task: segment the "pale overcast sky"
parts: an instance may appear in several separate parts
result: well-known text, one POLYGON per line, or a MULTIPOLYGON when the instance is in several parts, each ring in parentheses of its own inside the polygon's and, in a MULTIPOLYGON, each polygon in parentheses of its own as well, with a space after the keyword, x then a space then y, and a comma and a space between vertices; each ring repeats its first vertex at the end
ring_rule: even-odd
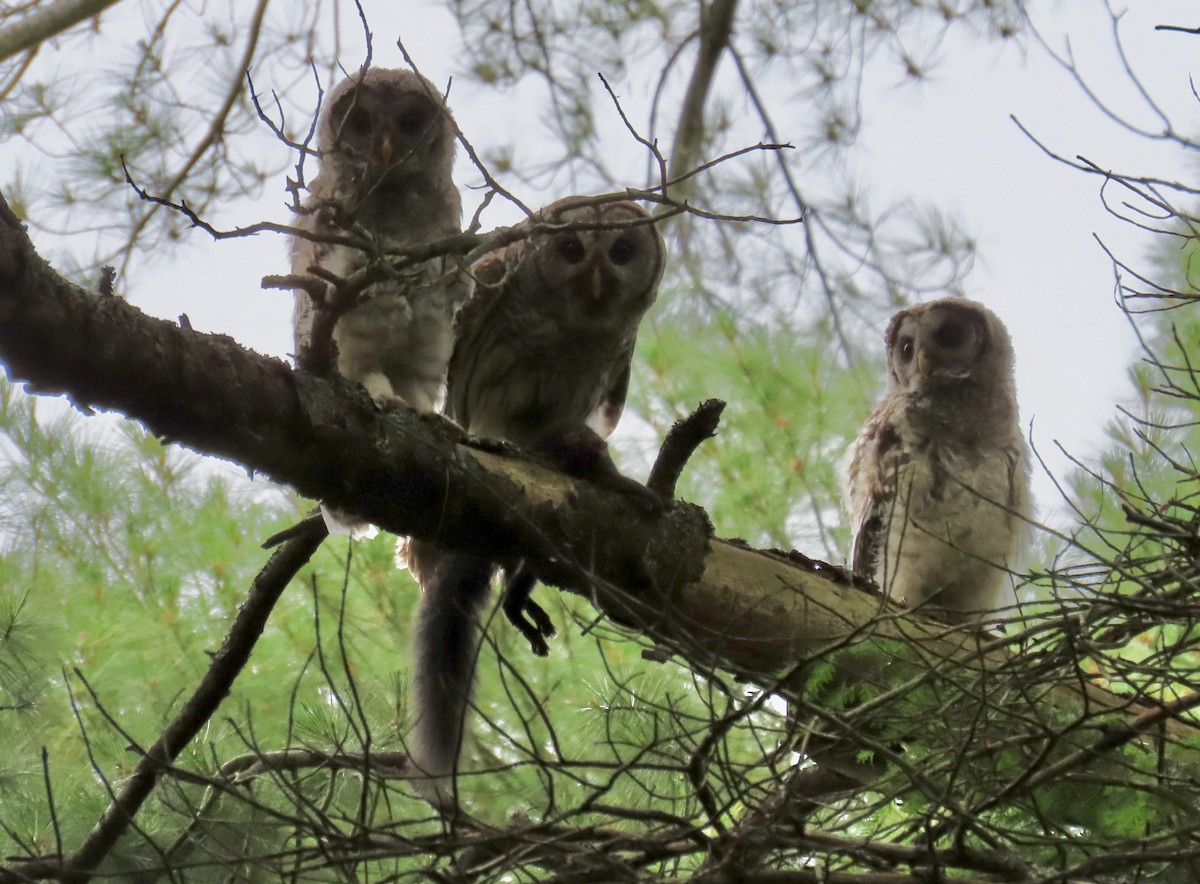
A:
MULTIPOLYGON (((1009 323, 1018 357, 1018 384, 1025 424, 1034 421, 1034 440, 1042 454, 1053 455, 1053 439, 1086 458, 1102 445, 1101 431, 1117 399, 1129 393, 1124 376, 1136 342, 1113 299, 1114 271, 1092 235, 1097 234, 1123 257, 1138 266, 1148 250, 1147 238, 1105 214, 1099 198, 1099 181, 1046 158, 1009 120, 1013 114, 1043 141, 1065 155, 1083 154, 1104 167, 1178 178, 1189 172, 1178 153, 1123 132, 1091 105, 1077 85, 1035 43, 956 39, 942 45, 941 61, 919 85, 903 79, 894 65, 868 65, 863 98, 863 132, 849 154, 852 170, 878 207, 907 197, 934 204, 956 216, 978 243, 979 259, 966 284, 966 294, 988 304, 1009 323)), ((144 270, 132 288, 132 300, 150 313, 171 318, 185 311, 196 329, 225 332, 258 351, 283 356, 290 348, 290 295, 257 291, 258 278, 287 268, 285 243, 278 236, 214 243, 198 232, 180 257, 144 270)), ((1139 0, 1124 17, 1121 31, 1131 63, 1184 131, 1198 109, 1188 83, 1200 54, 1200 37, 1153 31, 1154 24, 1197 25, 1195 0, 1139 0)), ((1037 4, 1036 22, 1050 45, 1063 50, 1066 34, 1092 90, 1144 125, 1154 124, 1118 65, 1105 6, 1094 0, 1037 4)), ((375 34, 375 64, 391 67, 404 64, 392 41, 401 34, 426 74, 441 84, 455 71, 448 64, 458 32, 439 4, 365 0, 364 5, 375 34)), ((488 91, 460 82, 451 95, 458 122, 476 144, 503 139, 505 122, 488 91)), ((281 183, 238 218, 287 220, 281 183)), ((1053 505, 1053 486, 1043 478, 1036 485, 1040 503, 1053 505)), ((512 218, 487 217, 489 224, 504 223, 512 218)), ((349 68, 362 61, 357 55, 344 61, 349 68)))
MULTIPOLYGON (((990 305, 1007 321, 1014 339, 1023 420, 1035 422, 1033 436, 1039 451, 1061 470, 1066 465, 1053 449, 1053 439, 1086 459, 1103 445, 1101 433, 1117 399, 1131 396, 1125 371, 1140 352, 1127 320, 1114 301, 1115 273, 1096 236, 1132 267, 1145 269, 1151 238, 1108 214, 1100 201, 1100 181, 1047 158, 1011 121, 1011 114, 1054 152, 1071 158, 1081 154, 1106 169, 1187 181, 1198 171, 1179 151, 1123 131, 1091 104, 1067 73, 1034 44, 1023 52, 1014 46, 981 48, 971 53, 950 51, 925 88, 872 89, 865 102, 861 167, 876 177, 881 197, 919 194, 958 216, 978 241, 980 258, 967 284, 968 294, 990 305)), ((1154 31, 1155 24, 1200 25, 1196 3, 1140 0, 1122 18, 1121 33, 1129 63, 1185 135, 1200 133, 1200 105, 1191 91, 1189 77, 1200 74, 1200 36, 1154 31)), ((1078 65, 1092 90, 1142 127, 1161 128, 1121 69, 1104 4, 1092 1, 1044 5, 1034 19, 1050 47, 1063 52, 1067 34, 1078 65)), ((1040 503, 1054 502, 1054 491, 1043 477, 1036 486, 1040 503)))

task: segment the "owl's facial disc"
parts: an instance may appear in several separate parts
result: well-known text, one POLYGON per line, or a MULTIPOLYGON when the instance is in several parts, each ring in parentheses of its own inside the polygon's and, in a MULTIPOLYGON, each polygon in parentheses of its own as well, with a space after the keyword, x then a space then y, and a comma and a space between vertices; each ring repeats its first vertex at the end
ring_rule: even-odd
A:
POLYGON ((347 154, 365 163, 375 177, 386 178, 414 171, 425 172, 426 158, 435 152, 444 136, 442 121, 443 110, 434 97, 418 92, 408 92, 397 95, 390 89, 380 89, 377 84, 364 83, 341 97, 332 109, 332 118, 336 123, 336 144, 347 154))
POLYGON ((649 219, 647 213, 632 204, 619 203, 602 206, 568 204, 551 206, 540 215, 546 222, 567 227, 532 238, 530 245, 538 288, 547 294, 543 309, 554 312, 565 326, 586 333, 603 332, 623 335, 653 301, 662 267, 662 247, 656 231, 647 224, 624 225, 649 219))
MULTIPOLYGON (((556 235, 551 242, 552 261, 558 265, 557 275, 561 276, 561 284, 571 291, 574 299, 585 304, 594 304, 598 307, 603 302, 610 300, 610 295, 619 288, 611 265, 615 263, 611 254, 615 246, 609 246, 607 231, 580 231, 567 231, 556 235)), ((624 246, 616 250, 618 255, 626 264, 631 260, 635 251, 624 246)))
POLYGON ((402 167, 411 158, 419 154, 429 154, 437 144, 441 134, 439 123, 440 108, 427 96, 411 92, 398 98, 379 121, 373 145, 375 158, 381 168, 390 171, 402 167))
POLYGON ((917 374, 923 381, 937 376, 951 381, 968 377, 978 361, 982 348, 982 333, 974 316, 956 309, 943 308, 929 313, 921 324, 914 344, 917 374))

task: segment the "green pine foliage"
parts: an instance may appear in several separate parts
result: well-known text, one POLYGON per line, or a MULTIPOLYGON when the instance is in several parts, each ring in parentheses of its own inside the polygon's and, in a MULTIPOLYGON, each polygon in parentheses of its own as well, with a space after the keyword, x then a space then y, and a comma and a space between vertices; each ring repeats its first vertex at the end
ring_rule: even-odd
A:
MULTIPOLYGON (((39 853, 55 849, 46 791, 52 791, 64 843, 79 843, 108 800, 106 785, 116 788, 139 758, 128 745, 148 746, 197 684, 265 557, 260 541, 302 513, 297 501, 260 482, 251 483, 228 468, 163 445, 131 423, 109 423, 104 434, 87 431, 80 416, 44 406, 7 384, 0 393, 0 426, 6 451, 2 481, 7 504, 0 645, 0 742, 3 746, 4 820, 9 854, 33 844, 39 853), (48 783, 38 758, 45 749, 48 783)), ((382 732, 397 725, 392 675, 403 663, 405 628, 416 589, 393 565, 390 541, 355 547, 355 566, 345 584, 346 545, 329 542, 304 579, 289 588, 223 710, 179 761, 182 767, 204 772, 257 746, 267 752, 306 742, 328 749, 346 738, 348 718, 333 699, 357 673, 371 673, 361 691, 363 705, 382 732), (390 594, 379 588, 390 579, 390 594)), ((148 806, 138 825, 153 838, 179 829, 180 807, 148 806)))
POLYGON ((1064 567, 1048 573, 1063 595, 1089 601, 1118 600, 1106 617, 1128 622, 1125 640, 1116 651, 1090 659, 1085 666, 1114 690, 1145 690, 1169 700, 1191 691, 1200 657, 1192 627, 1137 614, 1119 603, 1124 598, 1130 605, 1151 602, 1171 618, 1186 615, 1186 603, 1200 569, 1195 533, 1200 520, 1200 470, 1195 454, 1200 449, 1200 317, 1195 312, 1197 251, 1196 235, 1184 227, 1181 236, 1171 236, 1172 250, 1153 256, 1162 290, 1150 295, 1129 290, 1125 304, 1139 332, 1144 355, 1129 369, 1130 395, 1106 428, 1107 446, 1095 468, 1080 468, 1069 478, 1072 501, 1082 518, 1064 567))
MULTIPOLYGON (((1119 874, 1138 866, 1169 882, 1194 880, 1195 775, 1157 730, 1128 735, 1046 700, 1052 683, 1095 684, 1132 699, 1172 702, 1195 694, 1200 663, 1192 599, 1200 576, 1196 452, 1200 447, 1200 321, 1193 316, 1200 251, 1186 226, 1165 313, 1140 318, 1147 360, 1133 367, 1127 415, 1108 426, 1109 451, 1067 482, 1075 512, 1065 543, 1050 537, 1007 633, 1015 650, 1003 674, 912 655, 866 631, 854 645, 796 661, 791 709, 767 686, 718 669, 699 673, 604 619, 583 598, 540 587, 536 597, 560 629, 543 659, 496 612, 489 614, 458 783, 465 812, 510 834, 543 822, 593 848, 624 835, 662 834, 662 853, 638 854, 645 879, 689 873, 892 874, 899 860, 867 848, 980 851, 1010 860, 1016 881, 1119 874), (852 744, 851 760, 883 771, 870 785, 769 820, 817 750, 804 742, 833 718, 849 721, 875 748, 852 744), (810 834, 847 838, 847 847, 805 841, 810 834), (888 670, 887 686, 854 676, 888 670)), ((639 477, 671 423, 710 397, 728 402, 717 437, 702 444, 684 473, 678 495, 706 507, 719 535, 844 561, 850 541, 839 505, 839 462, 880 390, 882 322, 890 312, 931 293, 958 291, 974 251, 971 239, 920 206, 872 212, 865 197, 842 186, 841 152, 857 135, 861 59, 882 52, 917 80, 950 27, 1010 37, 1020 21, 1016 3, 760 3, 736 21, 737 50, 714 79, 693 163, 714 160, 778 129, 800 148, 752 150, 706 169, 670 194, 723 220, 679 216, 662 224, 672 258, 659 301, 642 331, 618 458, 639 477), (781 128, 748 92, 770 76, 790 91, 769 106, 796 118, 781 128)), ((163 444, 132 422, 84 416, 0 384, 0 851, 15 858, 69 853, 82 842, 150 745, 193 693, 268 555, 259 544, 313 506, 232 466, 163 444)), ((102 870, 121 880, 246 881, 394 880, 455 872, 498 855, 450 854, 446 827, 395 770, 413 721, 408 665, 418 587, 399 562, 394 536, 363 542, 331 537, 284 593, 230 695, 162 782, 102 870)), ((189 167, 190 150, 228 83, 205 78, 205 98, 173 101, 175 82, 236 66, 239 4, 212 13, 175 5, 137 54, 87 85, 89 116, 53 78, 19 82, 0 118, 32 146, 95 122, 91 136, 54 177, 19 168, 4 196, 34 222, 96 237, 77 267, 170 252, 186 223, 179 214, 141 206, 124 184, 124 167, 214 220, 297 158, 272 140, 242 94, 215 142, 189 167), (245 148, 257 136, 273 143, 270 157, 245 148)), ((520 143, 486 145, 489 169, 534 206, 546 193, 611 191, 658 181, 657 159, 626 130, 594 72, 605 70, 630 121, 668 157, 678 121, 670 118, 699 29, 693 1, 561 4, 455 0, 468 78, 538 111, 520 143)), ((335 70, 335 50, 268 20, 254 66, 279 87, 281 124, 299 142, 309 119, 309 62, 335 70)), ((519 859, 495 875, 532 880, 589 868, 521 867, 519 859)))
POLYGON ((849 542, 840 511, 839 462, 873 403, 874 389, 861 379, 879 367, 874 363, 860 373, 841 368, 839 351, 820 330, 772 329, 738 324, 733 316, 717 314, 712 322, 673 316, 650 324, 642 336, 643 361, 632 392, 634 405, 648 418, 658 438, 688 409, 711 397, 728 403, 716 438, 705 443, 689 463, 679 494, 706 507, 723 536, 742 536, 753 544, 789 549, 794 547, 841 562, 849 542))
MULTIPOLYGON (((304 514, 306 504, 226 466, 160 443, 135 424, 106 420, 99 434, 89 420, 6 385, 0 390, 0 431, 6 452, 2 480, 8 506, 0 615, 0 777, 4 789, 0 839, 7 854, 46 854, 81 841, 140 757, 129 745, 148 747, 195 688, 266 556, 259 542, 304 514)), ((383 534, 368 543, 333 537, 283 595, 248 664, 218 713, 176 761, 184 775, 168 778, 138 817, 139 834, 125 839, 105 868, 117 874, 171 860, 274 876, 287 862, 250 859, 279 853, 303 867, 305 851, 330 831, 429 815, 402 780, 325 771, 319 763, 253 777, 223 793, 208 786, 287 749, 328 753, 401 752, 413 715, 407 697, 409 641, 418 589, 396 564, 396 538, 383 534)), ((723 694, 674 663, 645 663, 638 643, 600 623, 583 600, 542 589, 539 598, 561 629, 547 659, 537 659, 501 616, 492 616, 479 664, 478 716, 463 751, 462 783, 469 811, 498 821, 517 811, 534 819, 550 806, 573 806, 610 778, 612 800, 629 807, 674 807, 684 819, 696 813, 686 771, 715 707, 734 709, 745 691, 723 685, 723 694)), ((747 768, 759 749, 748 732, 734 733, 722 745, 747 768)))

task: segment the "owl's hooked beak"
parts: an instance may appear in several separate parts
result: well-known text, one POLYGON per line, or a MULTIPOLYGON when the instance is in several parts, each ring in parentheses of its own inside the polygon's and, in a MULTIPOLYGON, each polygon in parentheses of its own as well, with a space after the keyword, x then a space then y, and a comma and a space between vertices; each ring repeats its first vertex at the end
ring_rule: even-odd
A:
POLYGON ((385 133, 382 137, 379 146, 379 154, 382 161, 385 165, 390 163, 393 151, 392 141, 390 135, 385 133))
POLYGON ((597 265, 593 270, 592 279, 592 293, 593 299, 597 301, 601 300, 604 295, 606 288, 604 274, 601 266, 597 265))
POLYGON ((922 380, 928 380, 934 370, 933 360, 929 356, 927 352, 924 348, 919 348, 917 354, 916 361, 917 373, 922 380))

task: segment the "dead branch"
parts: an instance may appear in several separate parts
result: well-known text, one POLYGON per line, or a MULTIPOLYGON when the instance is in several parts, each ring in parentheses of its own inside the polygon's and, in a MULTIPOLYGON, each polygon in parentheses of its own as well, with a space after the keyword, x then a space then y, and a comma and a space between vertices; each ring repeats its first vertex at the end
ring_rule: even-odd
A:
POLYGON ((676 484, 688 460, 703 441, 715 436, 717 426, 726 403, 720 400, 712 399, 700 404, 690 415, 675 422, 665 438, 646 484, 647 487, 665 499, 673 498, 676 484))

